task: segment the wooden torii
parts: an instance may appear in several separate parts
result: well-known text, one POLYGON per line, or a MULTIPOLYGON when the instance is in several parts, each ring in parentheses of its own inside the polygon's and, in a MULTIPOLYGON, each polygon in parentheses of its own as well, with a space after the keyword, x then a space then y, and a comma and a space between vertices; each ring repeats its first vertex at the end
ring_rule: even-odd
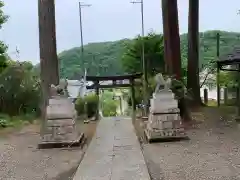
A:
MULTIPOLYGON (((40 56, 41 80, 42 86, 42 90, 44 99, 48 98, 49 94, 49 84, 59 84, 59 68, 56 47, 56 40, 55 17, 55 0, 38 0, 39 20, 39 34, 40 56)), ((175 74, 178 79, 180 78, 181 63, 180 52, 180 42, 179 33, 177 4, 177 0, 162 0, 163 30, 164 28, 164 48, 165 46, 164 55, 167 62, 166 62, 168 73, 175 74), (172 64, 174 60, 174 65, 172 64)))
MULTIPOLYGON (((137 73, 135 74, 131 74, 112 76, 86 76, 86 80, 94 82, 94 84, 90 86, 87 86, 87 89, 95 89, 96 94, 99 101, 99 97, 100 89, 106 89, 111 88, 109 89, 116 88, 130 88, 131 92, 132 111, 134 115, 136 110, 135 89, 135 86, 140 86, 143 84, 141 83, 136 81, 136 79, 141 79, 141 78, 143 74, 141 73, 137 73), (100 84, 100 81, 111 81, 111 83, 109 84, 100 84), (127 81, 127 83, 121 83, 125 81, 126 79, 127 81)), ((97 109, 96 118, 98 118, 99 112, 99 108, 97 109)))

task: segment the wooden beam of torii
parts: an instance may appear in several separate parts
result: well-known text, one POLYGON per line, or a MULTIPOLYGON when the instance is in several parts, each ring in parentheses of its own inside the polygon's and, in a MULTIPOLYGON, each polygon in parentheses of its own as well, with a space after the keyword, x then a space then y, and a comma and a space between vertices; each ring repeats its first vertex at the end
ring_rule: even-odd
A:
POLYGON ((49 97, 49 89, 51 84, 55 84, 55 85, 59 84, 59 73, 58 62, 56 46, 56 37, 55 16, 55 5, 54 0, 38 0, 38 4, 39 26, 39 39, 40 55, 40 59, 41 79, 42 93, 44 101, 45 106, 49 97))
POLYGON ((180 45, 179 28, 178 21, 178 17, 177 0, 162 0, 162 10, 164 39, 164 56, 166 64, 166 69, 169 74, 176 75, 176 78, 179 79, 181 78, 181 62, 180 45))
MULTIPOLYGON (((56 41, 55 18, 55 7, 54 0, 38 0, 39 2, 38 7, 39 5, 39 33, 40 55, 40 62, 42 83, 45 93, 48 93, 47 87, 51 84, 58 84, 59 80, 59 75, 58 62, 56 48, 56 41)), ((167 65, 167 69, 170 74, 175 74, 178 79, 181 77, 181 68, 180 45, 179 30, 178 23, 178 19, 177 0, 162 0, 163 23, 165 52, 164 53, 167 65)))

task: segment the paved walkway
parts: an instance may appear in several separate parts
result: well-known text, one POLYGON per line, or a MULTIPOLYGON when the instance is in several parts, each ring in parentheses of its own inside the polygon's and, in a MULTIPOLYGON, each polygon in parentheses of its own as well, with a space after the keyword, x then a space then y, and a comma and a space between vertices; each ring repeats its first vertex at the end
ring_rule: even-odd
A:
POLYGON ((73 180, 150 180, 148 172, 140 146, 140 145, 135 134, 134 128, 132 124, 131 118, 121 117, 116 118, 106 118, 101 120, 98 125, 96 133, 92 140, 84 157, 77 171, 73 180))

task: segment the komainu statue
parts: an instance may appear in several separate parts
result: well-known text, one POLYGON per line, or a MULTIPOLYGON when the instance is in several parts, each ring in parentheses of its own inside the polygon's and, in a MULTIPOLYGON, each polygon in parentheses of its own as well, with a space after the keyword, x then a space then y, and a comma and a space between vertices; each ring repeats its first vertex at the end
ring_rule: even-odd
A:
POLYGON ((168 77, 167 80, 164 79, 162 73, 158 73, 155 77, 156 87, 155 89, 155 93, 158 93, 162 91, 169 91, 171 87, 171 78, 168 77))
POLYGON ((68 97, 68 91, 67 89, 68 83, 66 79, 61 79, 59 83, 60 84, 56 86, 52 84, 50 88, 50 92, 51 96, 64 96, 68 97))

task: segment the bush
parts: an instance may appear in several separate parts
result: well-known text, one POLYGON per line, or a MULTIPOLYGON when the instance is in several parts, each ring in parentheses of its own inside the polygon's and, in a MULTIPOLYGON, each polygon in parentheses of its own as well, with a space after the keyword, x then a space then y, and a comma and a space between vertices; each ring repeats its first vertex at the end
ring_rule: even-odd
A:
POLYGON ((11 125, 9 116, 2 114, 0 114, 0 128, 5 128, 10 126, 11 125))
POLYGON ((112 116, 116 116, 117 114, 117 105, 116 101, 115 101, 111 99, 105 99, 103 102, 103 116, 107 117, 112 116))
POLYGON ((76 112, 77 110, 78 115, 82 115, 86 114, 89 117, 93 117, 96 113, 98 106, 98 99, 97 95, 93 94, 90 94, 84 97, 85 98, 78 97, 75 104, 76 112), (85 105, 86 103, 86 107, 85 105))
POLYGON ((96 114, 98 106, 98 96, 94 94, 91 94, 85 97, 86 106, 86 110, 88 117, 92 117, 96 114))
MULTIPOLYGON (((143 87, 141 86, 137 86, 133 87, 135 88, 135 104, 137 104, 135 105, 142 104, 143 100, 144 100, 143 87)), ((155 90, 156 83, 155 82, 154 77, 149 77, 148 80, 148 95, 149 99, 150 97, 155 90)), ((131 90, 129 91, 128 104, 130 106, 132 106, 131 91, 131 90)))
POLYGON ((33 75, 32 71, 28 69, 23 65, 19 63, 13 63, 0 74, 0 112, 3 113, 8 114, 11 116, 13 116, 21 114, 28 114, 38 113, 40 112, 39 108, 40 96, 40 86, 39 79, 35 76, 33 75))
POLYGON ((10 116, 6 114, 0 114, 0 128, 4 128, 16 126, 24 124, 25 122, 29 123, 33 123, 33 120, 35 120, 35 116, 30 114, 21 115, 17 116, 10 116))
POLYGON ((75 102, 75 108, 77 112, 78 116, 84 115, 85 113, 85 107, 84 106, 85 102, 84 98, 80 97, 79 96, 75 102))

